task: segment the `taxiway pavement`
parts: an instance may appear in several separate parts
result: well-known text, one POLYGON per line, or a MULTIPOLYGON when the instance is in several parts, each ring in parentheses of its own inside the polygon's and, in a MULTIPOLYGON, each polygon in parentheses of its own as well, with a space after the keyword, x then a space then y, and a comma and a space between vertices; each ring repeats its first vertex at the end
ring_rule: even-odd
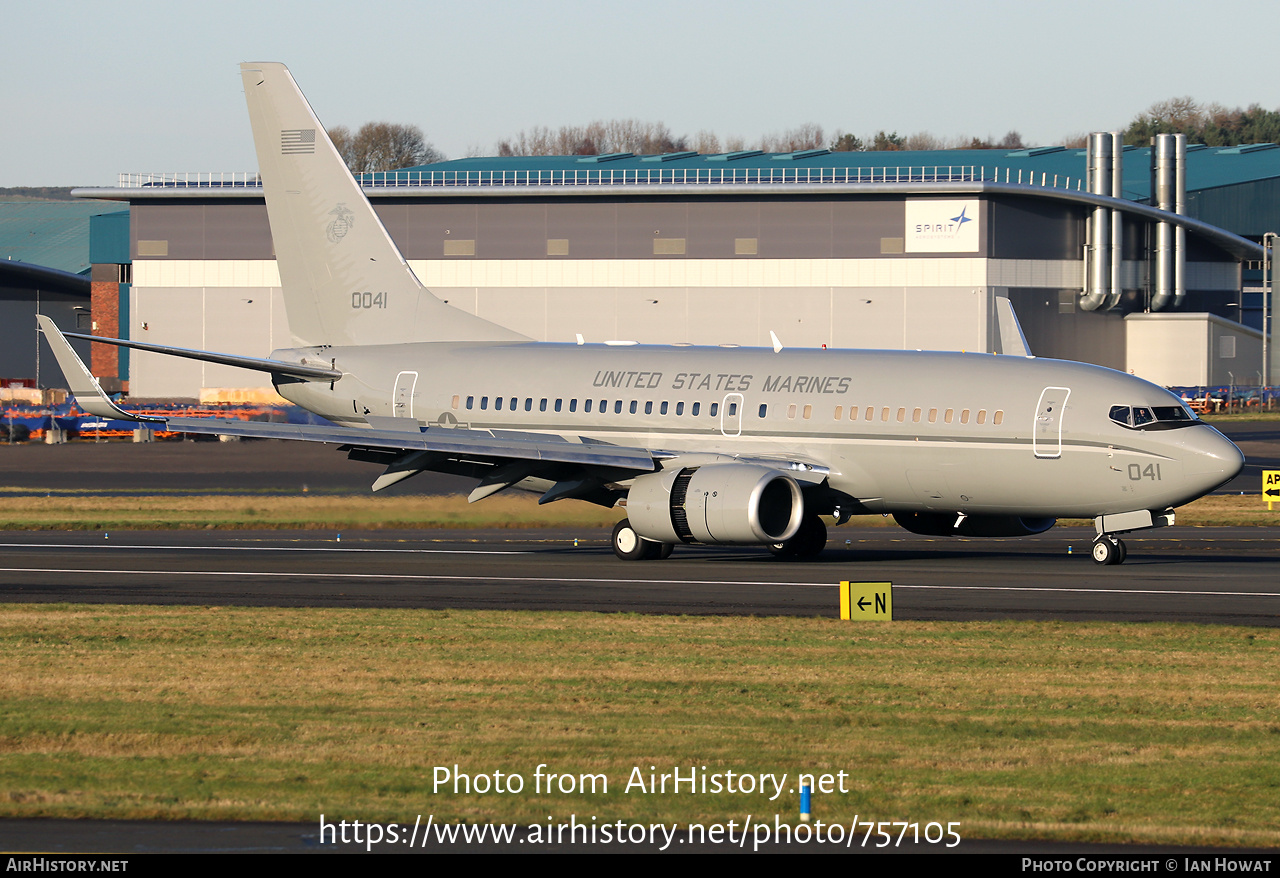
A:
POLYGON ((1030 619, 1170 621, 1280 626, 1280 544, 1268 528, 1172 528, 1129 535, 1126 564, 1101 568, 1089 558, 1092 528, 1060 528, 1032 538, 981 540, 923 537, 891 528, 833 528, 827 550, 817 562, 782 562, 760 548, 681 548, 667 561, 624 562, 614 558, 604 531, 571 532, 540 530, 429 532, 298 532, 0 532, 0 602, 134 603, 196 605, 452 608, 745 615, 838 615, 838 584, 841 580, 892 581, 895 619, 1030 619))

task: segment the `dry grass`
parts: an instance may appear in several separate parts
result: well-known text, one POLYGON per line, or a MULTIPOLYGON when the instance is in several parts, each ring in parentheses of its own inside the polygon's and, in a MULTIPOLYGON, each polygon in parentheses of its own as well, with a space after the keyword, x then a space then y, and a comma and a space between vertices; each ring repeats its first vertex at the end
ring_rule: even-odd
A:
POLYGON ((580 502, 564 502, 538 507, 536 497, 528 494, 505 494, 470 505, 462 496, 395 495, 212 495, 70 496, 51 493, 47 496, 13 498, 0 518, 0 529, 94 530, 99 529, 308 529, 340 527, 357 529, 454 528, 516 528, 550 526, 611 527, 623 513, 580 502))
POLYGON ((583 614, 195 608, 11 606, 0 608, 0 644, 8 671, 0 681, 0 815, 314 820, 319 813, 366 820, 403 820, 433 812, 438 820, 534 822, 549 815, 688 822, 795 813, 796 796, 623 793, 630 772, 706 766, 709 772, 848 772, 848 792, 818 798, 822 819, 959 820, 964 837, 1025 837, 1274 846, 1280 843, 1276 764, 1280 764, 1280 631, 1165 625, 1025 623, 900 623, 858 626, 822 619, 694 618, 583 614), (522 795, 460 795, 432 789, 433 768, 456 765, 471 774, 519 772, 527 783, 522 795), (606 774, 608 794, 537 794, 531 786, 539 762, 556 772, 606 774))
MULTIPOLYGON (((534 495, 510 492, 469 505, 462 496, 414 495, 341 495, 325 494, 273 495, 91 495, 50 493, 46 496, 12 497, 0 517, 0 530, 252 529, 402 529, 461 528, 610 527, 626 513, 621 509, 606 509, 575 500, 539 506, 534 495)), ((1205 497, 1177 510, 1177 524, 1195 526, 1280 525, 1280 508, 1271 513, 1256 495, 1217 495, 1205 497)), ((858 526, 896 526, 891 518, 872 514, 853 519, 858 526)), ((1093 525, 1087 520, 1061 520, 1060 526, 1093 525)))

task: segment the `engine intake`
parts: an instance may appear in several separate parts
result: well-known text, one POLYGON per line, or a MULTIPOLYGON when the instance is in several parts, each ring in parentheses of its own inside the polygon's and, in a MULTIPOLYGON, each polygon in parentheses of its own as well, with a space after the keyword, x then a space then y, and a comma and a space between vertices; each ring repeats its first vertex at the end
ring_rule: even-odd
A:
POLYGON ((639 535, 653 541, 717 544, 766 544, 786 541, 798 531, 803 515, 803 495, 797 482, 786 473, 764 466, 745 464, 715 464, 698 467, 666 470, 636 478, 628 494, 627 511, 629 522, 639 535))

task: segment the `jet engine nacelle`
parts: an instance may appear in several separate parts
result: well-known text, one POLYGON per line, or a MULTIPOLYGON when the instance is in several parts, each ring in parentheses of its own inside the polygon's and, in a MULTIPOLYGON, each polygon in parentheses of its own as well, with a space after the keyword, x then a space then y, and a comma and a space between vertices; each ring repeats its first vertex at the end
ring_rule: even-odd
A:
POLYGON ((987 515, 966 516, 957 528, 956 524, 958 513, 935 513, 898 512, 893 514, 895 521, 903 528, 914 533, 933 536, 1006 537, 1034 535, 1048 530, 1056 524, 1056 519, 1039 517, 1025 518, 1017 516, 987 515))
POLYGON ((785 541, 797 533, 803 516, 803 495, 797 482, 786 473, 764 466, 745 464, 715 464, 689 468, 667 470, 637 477, 630 488, 626 504, 628 518, 636 533, 649 540, 666 543, 693 542, 712 544, 767 544, 785 541))

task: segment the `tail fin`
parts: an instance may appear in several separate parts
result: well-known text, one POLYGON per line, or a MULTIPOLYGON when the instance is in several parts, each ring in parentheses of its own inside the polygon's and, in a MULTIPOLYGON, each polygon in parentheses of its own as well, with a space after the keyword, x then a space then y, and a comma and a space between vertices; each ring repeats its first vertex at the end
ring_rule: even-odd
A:
POLYGON ((523 340, 520 334, 447 305, 423 287, 391 239, 287 69, 280 63, 243 63, 241 70, 291 333, 298 346, 387 344, 420 341, 523 340))

